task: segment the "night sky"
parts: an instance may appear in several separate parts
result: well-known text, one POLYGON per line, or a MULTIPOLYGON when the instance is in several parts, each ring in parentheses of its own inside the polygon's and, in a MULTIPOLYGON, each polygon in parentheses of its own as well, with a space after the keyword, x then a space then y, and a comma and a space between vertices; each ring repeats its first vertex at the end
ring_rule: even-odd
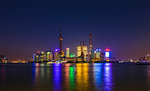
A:
POLYGON ((0 3, 0 54, 4 54, 4 55, 11 60, 15 60, 19 59, 26 60, 31 58, 33 53, 36 53, 36 51, 45 51, 50 49, 54 50, 54 49, 59 47, 59 42, 58 40, 60 24, 62 25, 62 34, 64 39, 63 42, 63 48, 69 47, 72 51, 76 53, 76 48, 80 43, 80 41, 85 41, 85 44, 88 45, 89 32, 93 34, 94 49, 101 48, 101 49, 110 48, 112 51, 112 57, 140 57, 149 52, 150 48, 150 0, 117 0, 119 1, 111 0, 84 0, 86 1, 78 0, 70 0, 66 1, 62 0, 58 1, 59 0, 40 0, 42 1, 37 0, 31 1, 33 0, 17 0, 19 1, 11 0, 1 0, 0 3))

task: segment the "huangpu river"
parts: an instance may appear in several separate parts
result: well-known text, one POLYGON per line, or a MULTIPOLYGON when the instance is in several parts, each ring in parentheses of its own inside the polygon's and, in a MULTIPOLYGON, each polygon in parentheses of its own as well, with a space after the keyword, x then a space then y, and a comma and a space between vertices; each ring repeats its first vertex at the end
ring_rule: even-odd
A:
POLYGON ((32 63, 30 64, 0 64, 0 91, 150 91, 150 66, 148 65, 125 64, 107 63, 79 63, 75 64, 65 63, 61 64, 61 63, 46 64, 42 63, 32 63))

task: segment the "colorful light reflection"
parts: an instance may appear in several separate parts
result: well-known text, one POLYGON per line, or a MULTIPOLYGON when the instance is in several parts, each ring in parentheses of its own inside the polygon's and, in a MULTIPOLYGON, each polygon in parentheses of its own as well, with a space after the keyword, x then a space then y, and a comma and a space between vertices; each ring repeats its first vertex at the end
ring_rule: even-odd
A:
POLYGON ((113 85, 112 80, 112 67, 111 69, 112 65, 109 63, 105 63, 104 66, 104 71, 103 75, 104 75, 103 79, 104 79, 105 86, 104 86, 106 91, 111 91, 113 86, 111 85, 113 85))
POLYGON ((33 82, 35 88, 41 85, 41 81, 43 84, 45 81, 49 83, 51 83, 52 81, 51 90, 58 91, 66 89, 66 91, 74 91, 74 90, 78 91, 82 90, 82 91, 93 90, 91 89, 89 88, 96 88, 92 91, 96 90, 97 91, 111 91, 113 88, 113 81, 112 68, 112 64, 110 63, 97 63, 93 64, 83 63, 78 63, 74 66, 71 66, 73 65, 68 63, 64 64, 60 64, 62 63, 56 64, 58 63, 54 63, 49 65, 51 67, 47 67, 46 64, 44 67, 38 64, 33 64, 32 72, 33 80, 34 84, 33 82), (89 73, 92 72, 94 73, 89 73), (92 87, 93 86, 95 87, 92 87))
POLYGON ((53 72, 54 76, 53 74, 54 87, 53 86, 54 90, 55 91, 60 91, 61 89, 61 83, 60 85, 61 79, 61 66, 62 64, 55 63, 54 65, 53 63, 53 72))
POLYGON ((95 90, 100 91, 111 91, 113 88, 112 84, 113 86, 112 79, 113 81, 112 76, 112 67, 111 69, 112 65, 111 63, 107 63, 101 64, 103 63, 96 63, 98 64, 94 64, 94 70, 93 68, 94 74, 94 79, 95 85, 96 87, 94 88, 98 88, 95 90))
POLYGON ((70 73, 69 71, 70 75, 69 77, 70 79, 70 91, 72 91, 75 85, 75 82, 74 77, 75 79, 74 74, 74 67, 69 67, 70 73))

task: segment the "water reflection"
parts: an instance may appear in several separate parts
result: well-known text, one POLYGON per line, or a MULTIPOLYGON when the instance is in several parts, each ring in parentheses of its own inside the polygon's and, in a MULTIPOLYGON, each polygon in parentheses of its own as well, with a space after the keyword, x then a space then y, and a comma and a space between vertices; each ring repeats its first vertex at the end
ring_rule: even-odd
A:
MULTIPOLYGON (((88 83, 88 76, 89 78, 88 72, 89 74, 88 69, 89 71, 88 66, 90 64, 86 63, 83 65, 83 72, 82 76, 83 74, 83 79, 80 79, 82 81, 83 80, 84 88, 89 88, 88 87, 89 84, 88 83)), ((86 90, 87 89, 85 89, 85 90, 86 90)))
POLYGON ((72 91, 74 89, 75 83, 75 79, 74 75, 75 77, 74 72, 74 67, 69 67, 69 72, 70 70, 69 74, 70 73, 69 77, 70 79, 69 78, 70 82, 69 80, 70 84, 70 90, 72 91))
POLYGON ((40 64, 38 63, 33 63, 32 66, 32 81, 33 79, 32 83, 33 81, 33 87, 36 88, 39 86, 39 81, 38 80, 40 77, 40 67, 39 69, 40 64))
POLYGON ((79 63, 77 64, 76 65, 76 78, 77 86, 77 90, 81 90, 80 89, 83 84, 82 85, 82 80, 80 80, 84 77, 82 77, 83 71, 83 66, 82 68, 83 64, 79 63))
POLYGON ((112 66, 111 65, 113 64, 109 63, 105 63, 103 64, 94 64, 94 70, 93 68, 94 74, 95 87, 96 86, 95 88, 98 90, 102 90, 111 91, 113 88, 112 84, 113 85, 112 79, 113 80, 112 70, 112 66))
MULTIPOLYGON (((148 71, 147 69, 148 79, 148 84, 150 84, 150 66, 147 67, 148 71)), ((150 85, 148 87, 150 90, 150 85)))
POLYGON ((69 82, 69 68, 70 64, 65 64, 64 67, 64 72, 63 70, 64 75, 62 77, 64 81, 63 85, 64 83, 66 86, 65 87, 61 86, 64 88, 67 90, 69 90, 69 88, 65 88, 66 87, 70 87, 70 84, 68 84, 69 82))
POLYGON ((33 64, 0 64, 0 90, 3 91, 112 91, 110 90, 119 91, 123 91, 121 90, 128 91, 149 91, 150 89, 150 66, 148 65, 143 65, 123 64, 118 64, 102 63, 98 63, 90 64, 86 63, 68 64, 70 63, 60 64, 55 63, 53 64, 47 64, 35 63, 33 64))
POLYGON ((4 64, 1 64, 1 74, 0 72, 1 76, 0 74, 1 78, 1 81, 4 81, 5 79, 5 69, 4 64))
POLYGON ((104 74, 103 72, 104 77, 103 77, 105 85, 104 86, 104 87, 106 91, 111 91, 113 86, 111 85, 113 85, 112 80, 112 67, 111 69, 112 65, 111 67, 112 64, 110 63, 105 63, 104 68, 104 74))
POLYGON ((77 90, 86 90, 90 89, 90 85, 89 87, 90 84, 89 77, 89 68, 92 68, 88 66, 90 65, 87 63, 82 64, 84 63, 79 63, 77 64, 76 65, 76 80, 77 84, 76 82, 77 88, 77 90))
POLYGON ((93 68, 94 73, 94 77, 95 85, 96 90, 101 90, 102 88, 101 89, 102 85, 102 75, 103 77, 102 73, 103 69, 102 71, 102 65, 100 64, 94 64, 94 70, 93 68))
MULTIPOLYGON (((49 85, 49 89, 56 91, 65 90, 71 91, 74 90, 80 91, 81 90, 104 90, 108 91, 112 90, 112 71, 111 64, 108 63, 104 64, 90 64, 86 63, 70 64, 56 64, 58 63, 52 64, 41 64, 37 63, 32 65, 32 75, 34 87, 36 88, 40 87, 41 85, 39 84, 44 83, 51 85, 50 87, 49 85)), ((39 90, 41 88, 37 89, 39 90)))
POLYGON ((61 68, 62 64, 56 64, 58 63, 54 64, 53 65, 53 85, 54 83, 53 89, 56 91, 60 91, 61 89, 61 68))

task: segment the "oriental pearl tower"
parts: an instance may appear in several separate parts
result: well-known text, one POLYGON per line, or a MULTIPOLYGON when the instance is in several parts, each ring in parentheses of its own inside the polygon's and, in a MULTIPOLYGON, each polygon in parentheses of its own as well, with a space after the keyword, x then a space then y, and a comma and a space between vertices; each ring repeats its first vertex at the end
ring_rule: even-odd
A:
POLYGON ((60 29, 59 42, 59 47, 60 51, 59 52, 59 56, 62 57, 64 56, 64 53, 62 49, 62 43, 63 39, 62 34, 61 26, 60 24, 60 29))

